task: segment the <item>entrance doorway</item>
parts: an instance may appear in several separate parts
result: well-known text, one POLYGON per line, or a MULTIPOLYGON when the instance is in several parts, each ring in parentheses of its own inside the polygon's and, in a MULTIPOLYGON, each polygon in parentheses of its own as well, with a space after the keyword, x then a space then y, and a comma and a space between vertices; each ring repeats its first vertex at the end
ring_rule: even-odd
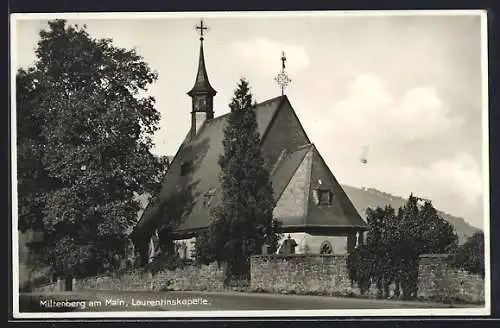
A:
POLYGON ((72 291, 73 289, 73 276, 66 276, 65 281, 65 291, 72 291))

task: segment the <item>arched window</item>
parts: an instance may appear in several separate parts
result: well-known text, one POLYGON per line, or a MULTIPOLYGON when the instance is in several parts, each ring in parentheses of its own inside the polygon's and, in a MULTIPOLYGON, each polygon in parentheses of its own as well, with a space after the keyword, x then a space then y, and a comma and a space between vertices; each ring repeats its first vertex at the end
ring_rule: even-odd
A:
POLYGON ((333 254, 333 248, 330 242, 328 241, 323 241, 320 247, 320 254, 323 255, 329 255, 333 254))

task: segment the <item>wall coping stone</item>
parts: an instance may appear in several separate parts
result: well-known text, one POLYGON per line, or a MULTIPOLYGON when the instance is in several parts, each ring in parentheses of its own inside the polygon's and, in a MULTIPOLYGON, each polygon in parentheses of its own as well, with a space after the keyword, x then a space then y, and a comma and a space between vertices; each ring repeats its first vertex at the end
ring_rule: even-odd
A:
POLYGON ((265 255, 252 255, 251 258, 272 258, 270 259, 279 258, 304 258, 308 257, 327 258, 345 258, 349 255, 345 254, 269 254, 265 255))

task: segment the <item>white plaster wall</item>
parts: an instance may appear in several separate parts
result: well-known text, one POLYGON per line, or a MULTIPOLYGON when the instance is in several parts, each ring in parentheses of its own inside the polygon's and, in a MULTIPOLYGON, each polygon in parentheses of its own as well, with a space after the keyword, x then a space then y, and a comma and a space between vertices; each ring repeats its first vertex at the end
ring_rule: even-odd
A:
POLYGON ((302 254, 304 253, 305 241, 307 237, 307 233, 284 233, 282 237, 279 242, 280 246, 283 242, 283 241, 287 239, 290 234, 291 238, 295 240, 298 245, 295 249, 295 253, 298 254, 302 254))
POLYGON ((205 121, 206 119, 206 113, 204 112, 197 112, 195 113, 196 125, 196 133, 198 133, 201 127, 205 121))
POLYGON ((311 252, 314 253, 319 254, 321 245, 324 241, 329 241, 333 249, 333 254, 347 254, 347 236, 328 236, 308 235, 307 243, 311 252))
POLYGON ((319 254, 321 245, 325 241, 329 241, 332 246, 334 254, 347 254, 347 236, 326 236, 312 235, 302 232, 297 233, 291 233, 289 234, 285 233, 280 240, 280 244, 286 239, 288 238, 288 235, 297 242, 298 245, 295 250, 295 254, 302 254, 306 253, 306 244, 308 247, 308 253, 319 254))
MULTIPOLYGON (((290 235, 291 238, 295 240, 298 245, 295 250, 295 254, 306 254, 306 246, 308 249, 308 253, 319 254, 321 245, 325 241, 329 241, 332 246, 334 254, 347 254, 347 236, 327 236, 313 235, 302 232, 296 233, 287 233, 283 234, 279 242, 280 246, 286 238, 290 235)), ((183 242, 187 245, 187 258, 192 260, 192 251, 193 253, 196 237, 187 239, 177 240, 174 243, 179 244, 183 242)))

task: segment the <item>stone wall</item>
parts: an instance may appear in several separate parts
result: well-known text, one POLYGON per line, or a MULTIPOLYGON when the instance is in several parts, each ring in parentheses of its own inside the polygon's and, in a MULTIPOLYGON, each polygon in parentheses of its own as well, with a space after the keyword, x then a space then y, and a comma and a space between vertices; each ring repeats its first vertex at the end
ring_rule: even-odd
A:
POLYGON ((440 301, 460 301, 470 303, 483 303, 485 299, 484 292, 485 284, 484 280, 480 275, 472 274, 451 267, 447 262, 447 254, 430 254, 430 255, 421 255, 419 265, 419 276, 418 295, 420 298, 440 301))
MULTIPOLYGON (((347 255, 296 254, 294 255, 268 255, 252 256, 251 261, 251 273, 250 290, 259 292, 346 296, 354 296, 359 294, 358 288, 352 288, 348 275, 346 261, 347 255)), ((200 267, 188 266, 174 271, 164 270, 153 276, 143 272, 131 272, 118 276, 106 275, 81 279, 75 279, 73 290, 111 290, 118 291, 145 290, 197 290, 224 291, 224 269, 215 264, 200 267)), ((451 267, 447 264, 446 255, 425 255, 421 257, 419 267, 419 283, 418 295, 419 299, 448 302, 484 303, 484 280, 478 275, 474 275, 451 267)), ((43 292, 53 292, 63 290, 63 281, 55 283, 39 287, 34 291, 43 292)), ((375 296, 377 292, 373 284, 367 296, 375 296)))
POLYGON ((346 259, 346 255, 334 255, 296 254, 294 255, 279 255, 253 256, 251 260, 251 278, 250 287, 252 290, 259 291, 279 293, 314 294, 339 295, 346 295, 352 293, 347 272, 346 259))
MULTIPOLYGON (((348 275, 346 262, 347 256, 343 255, 296 254, 294 255, 277 255, 253 256, 251 260, 251 277, 250 288, 255 291, 278 293, 315 294, 349 296, 360 295, 357 286, 352 287, 348 275)), ((484 303, 484 281, 479 275, 475 275, 450 267, 446 262, 447 255, 438 254, 421 256, 419 268, 419 286, 418 295, 419 299, 448 302, 459 301, 467 303, 484 303)), ((373 284, 366 296, 374 298, 377 294, 377 290, 373 284)), ((391 292, 394 286, 390 286, 391 292)))
MULTIPOLYGON (((188 266, 174 270, 164 270, 154 275, 141 271, 129 272, 125 274, 117 275, 104 275, 80 279, 75 279, 73 285, 73 291, 96 290, 102 291, 107 290, 119 291, 182 290, 201 290, 220 291, 224 289, 224 269, 214 263, 206 266, 188 266)), ((50 284, 36 289, 35 291, 43 292, 54 291, 61 291, 60 287, 56 284, 50 284)))
POLYGON ((58 284, 54 282, 54 283, 45 284, 31 289, 33 290, 31 291, 44 293, 47 292, 56 292, 61 291, 58 284))

